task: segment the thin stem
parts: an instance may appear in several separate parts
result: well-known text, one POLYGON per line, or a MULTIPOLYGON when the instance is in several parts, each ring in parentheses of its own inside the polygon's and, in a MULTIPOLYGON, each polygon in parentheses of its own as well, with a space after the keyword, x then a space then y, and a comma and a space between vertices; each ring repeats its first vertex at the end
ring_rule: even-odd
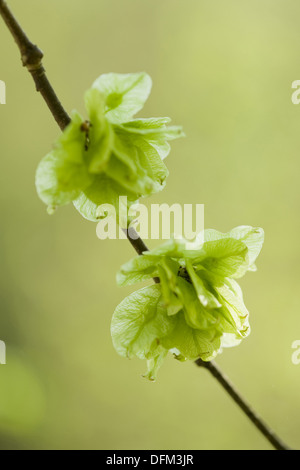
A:
MULTIPOLYGON (((0 0, 0 14, 6 24, 17 44, 21 53, 22 62, 31 74, 35 83, 37 91, 41 93, 60 129, 64 130, 71 120, 67 113, 60 102, 46 75, 45 69, 42 64, 43 53, 39 48, 30 41, 4 0, 0 0)), ((240 407, 248 417, 277 450, 290 450, 275 435, 254 412, 251 408, 244 400, 227 378, 213 362, 206 363, 199 359, 196 362, 197 366, 206 368, 218 381, 240 407)), ((124 230, 128 239, 135 250, 140 255, 149 250, 147 246, 134 229, 124 230)), ((154 282, 159 283, 160 279, 154 277, 154 282)))
POLYGON ((252 422, 256 427, 267 439, 273 446, 277 450, 291 450, 282 440, 278 438, 274 432, 264 422, 261 418, 251 407, 244 399, 241 395, 226 376, 214 362, 205 362, 200 359, 198 359, 195 363, 198 367, 202 367, 209 371, 211 374, 219 383, 252 422))
POLYGON ((134 228, 129 228, 131 229, 123 229, 123 231, 126 235, 129 241, 137 253, 139 255, 143 255, 143 253, 149 251, 149 249, 144 242, 137 233, 134 228))
POLYGON ((42 63, 43 53, 39 48, 30 41, 4 0, 0 0, 0 13, 3 19, 11 33, 20 51, 23 66, 26 67, 31 74, 36 86, 36 90, 41 93, 60 129, 63 130, 72 121, 60 102, 46 75, 45 70, 42 63))

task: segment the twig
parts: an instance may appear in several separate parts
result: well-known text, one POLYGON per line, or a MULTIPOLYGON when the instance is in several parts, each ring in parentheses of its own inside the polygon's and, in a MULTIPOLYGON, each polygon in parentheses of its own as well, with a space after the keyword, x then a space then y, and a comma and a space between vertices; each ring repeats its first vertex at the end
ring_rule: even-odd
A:
POLYGON ((137 253, 138 255, 142 255, 145 252, 149 251, 149 249, 144 242, 137 233, 134 228, 129 228, 131 229, 123 229, 123 231, 126 235, 129 241, 137 253))
POLYGON ((241 395, 235 388, 230 381, 213 361, 211 362, 205 362, 199 359, 194 363, 199 367, 204 368, 210 372, 212 376, 213 376, 236 403, 257 428, 267 439, 274 447, 277 450, 292 450, 280 439, 276 435, 264 422, 244 399, 241 395))
POLYGON ((0 12, 2 17, 20 50, 22 63, 24 67, 26 67, 31 74, 36 86, 36 90, 41 93, 57 123, 62 131, 68 125, 71 120, 58 99, 47 77, 42 63, 43 53, 39 48, 30 41, 12 13, 4 0, 0 0, 0 12))
MULTIPOLYGON (((46 75, 45 70, 42 64, 43 53, 39 48, 30 41, 4 0, 0 0, 0 14, 5 22, 17 44, 21 53, 22 62, 31 74, 36 85, 37 91, 41 93, 60 129, 64 130, 71 121, 69 116, 63 107, 49 81, 46 75)), ((280 441, 275 435, 253 411, 249 405, 244 400, 227 378, 213 362, 206 363, 199 359, 195 362, 197 366, 206 368, 218 381, 240 407, 248 417, 277 450, 290 450, 287 446, 280 441)), ((149 250, 147 246, 134 229, 124 230, 128 239, 135 250, 140 255, 149 250)), ((157 278, 153 278, 157 284, 161 281, 157 278)))

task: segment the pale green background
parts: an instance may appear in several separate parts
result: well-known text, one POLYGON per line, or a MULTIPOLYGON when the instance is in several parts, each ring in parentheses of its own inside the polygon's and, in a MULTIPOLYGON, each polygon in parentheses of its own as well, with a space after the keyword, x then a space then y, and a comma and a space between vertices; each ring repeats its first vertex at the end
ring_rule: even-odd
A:
MULTIPOLYGON (((300 448, 299 424, 300 420, 300 366, 291 364, 292 342, 300 338, 300 223, 299 219, 300 107, 291 103, 291 82, 300 78, 300 3, 294 0, 10 0, 10 5, 31 37, 45 52, 44 62, 50 79, 68 112, 75 108, 83 112, 83 93, 100 73, 148 71, 155 83, 143 116, 168 115, 185 128, 187 139, 175 143, 167 163, 171 172, 165 192, 152 198, 151 202, 205 203, 206 226, 225 231, 242 223, 265 228, 266 240, 256 274, 249 273, 242 282, 246 303, 251 313, 252 335, 239 348, 226 351, 217 361, 252 404, 291 446, 300 448)), ((110 321, 114 308, 131 290, 116 287, 115 274, 121 264, 134 254, 127 241, 99 241, 96 236, 96 226, 86 221, 70 206, 50 218, 35 192, 34 179, 36 166, 60 133, 41 97, 35 92, 30 75, 21 67, 18 50, 4 25, 0 21, 1 77, 7 83, 7 105, 0 107, 0 201, 1 301, 0 338, 7 343, 7 365, 0 368, 0 444, 1 448, 119 449, 270 449, 269 445, 206 372, 198 369, 192 364, 180 364, 170 358, 161 370, 158 382, 151 384, 140 377, 146 366, 139 360, 127 361, 117 355, 111 344, 110 321)))

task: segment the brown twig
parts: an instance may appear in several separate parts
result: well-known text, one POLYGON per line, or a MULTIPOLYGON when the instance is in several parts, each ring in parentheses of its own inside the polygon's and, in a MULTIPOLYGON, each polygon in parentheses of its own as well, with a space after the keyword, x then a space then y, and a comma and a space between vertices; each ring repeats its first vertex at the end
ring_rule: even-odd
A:
POLYGON ((58 99, 47 77, 42 63, 43 53, 39 48, 30 41, 12 13, 4 0, 0 0, 0 12, 3 19, 11 33, 20 51, 23 66, 26 67, 31 74, 36 86, 36 90, 41 93, 60 129, 63 130, 71 121, 69 116, 58 99))
POLYGON ((132 228, 127 229, 123 229, 123 232, 126 234, 127 238, 137 253, 139 255, 143 255, 143 253, 149 251, 149 249, 143 241, 135 230, 135 229, 131 227, 132 228))
POLYGON ((219 383, 252 422, 257 428, 267 439, 273 446, 277 450, 290 450, 290 448, 279 438, 276 435, 264 422, 261 418, 251 407, 244 399, 241 395, 236 389, 230 381, 213 361, 209 362, 205 362, 199 359, 195 362, 198 367, 206 368, 211 374, 219 383))
MULTIPOLYGON (((41 93, 60 129, 64 130, 71 120, 58 98, 47 77, 42 62, 43 54, 41 50, 30 41, 4 0, 0 0, 0 14, 5 22, 20 50, 22 62, 31 74, 35 83, 37 91, 41 93)), ((277 450, 290 450, 264 423, 245 401, 227 378, 213 362, 206 363, 199 359, 195 362, 198 367, 203 367, 209 371, 218 381, 236 403, 237 403, 247 416, 277 450)), ((128 239, 135 250, 140 255, 149 250, 147 246, 134 229, 124 230, 128 239)), ((160 282, 158 278, 153 278, 156 283, 160 282)))

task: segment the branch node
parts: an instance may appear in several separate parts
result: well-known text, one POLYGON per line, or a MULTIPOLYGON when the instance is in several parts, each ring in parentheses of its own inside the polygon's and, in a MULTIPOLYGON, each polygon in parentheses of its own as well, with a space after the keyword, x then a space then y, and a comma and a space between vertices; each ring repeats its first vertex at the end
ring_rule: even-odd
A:
POLYGON ((210 369, 211 368, 211 364, 210 362, 206 362, 199 358, 199 359, 196 360, 195 363, 198 367, 202 367, 206 369, 210 369))
POLYGON ((28 68, 29 71, 36 70, 41 66, 41 62, 44 56, 43 52, 35 45, 31 43, 27 43, 25 47, 22 47, 21 54, 22 62, 23 66, 28 68))

